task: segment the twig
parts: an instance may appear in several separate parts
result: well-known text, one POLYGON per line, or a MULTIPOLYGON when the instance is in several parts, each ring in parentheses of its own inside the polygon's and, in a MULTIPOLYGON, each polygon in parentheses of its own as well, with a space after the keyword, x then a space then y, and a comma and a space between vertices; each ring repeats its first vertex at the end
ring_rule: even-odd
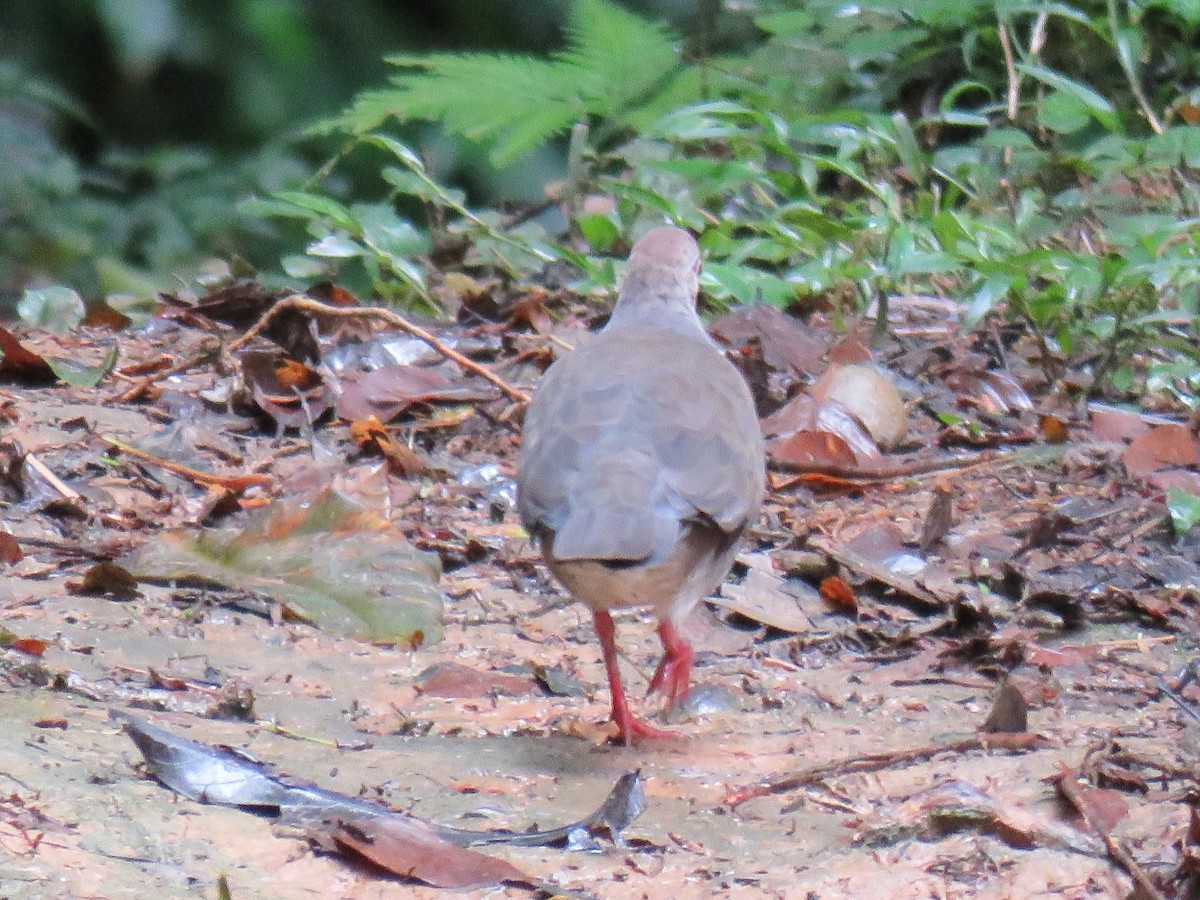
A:
POLYGON ((1093 820, 1076 779, 1075 773, 1063 772, 1055 781, 1056 788, 1078 813, 1091 830, 1101 838, 1112 861, 1126 872, 1142 891, 1142 895, 1152 900, 1168 900, 1133 857, 1107 829, 1102 827, 1093 820))
MULTIPOLYGON (((1003 54, 1008 83, 1006 111, 1006 117, 1010 122, 1016 120, 1019 109, 1019 94, 1021 77, 1015 65, 1008 25, 1006 21, 1000 20, 998 30, 998 34, 1003 54)), ((1011 155, 1011 147, 1006 151, 1011 155)))
POLYGON ((213 345, 201 353, 169 367, 161 371, 153 373, 135 381, 133 385, 120 393, 110 398, 110 402, 119 403, 129 402, 140 396, 154 383, 189 370, 215 357, 219 348, 213 345))
POLYGON ((104 435, 97 435, 101 440, 122 453, 171 472, 201 485, 215 486, 232 491, 239 492, 254 486, 268 487, 274 481, 270 475, 263 474, 257 475, 223 476, 201 471, 146 452, 104 435))
POLYGON ((1120 24, 1115 0, 1108 0, 1107 5, 1108 22, 1119 63, 1138 106, 1156 135, 1164 134, 1164 127, 1152 109, 1134 69, 1135 62, 1120 47, 1120 24))
POLYGON ((41 537, 23 536, 19 534, 12 534, 19 545, 53 550, 65 554, 78 556, 97 561, 107 561, 112 559, 116 554, 87 549, 81 545, 41 537))
POLYGON ((845 758, 813 767, 795 774, 777 777, 735 791, 723 797, 722 804, 733 807, 753 799, 786 792, 833 777, 854 773, 876 771, 900 764, 916 763, 945 753, 960 754, 973 751, 994 749, 1021 750, 1032 749, 1045 744, 1045 739, 1034 733, 980 735, 953 741, 906 749, 845 758))
POLYGON ((798 465, 783 465, 775 461, 772 466, 798 476, 772 487, 778 491, 792 486, 805 476, 816 475, 849 480, 869 481, 888 480, 955 470, 962 470, 999 462, 1007 462, 1015 454, 986 452, 977 456, 968 456, 952 458, 909 458, 869 460, 859 465, 845 465, 833 463, 818 463, 798 465))
POLYGON ((32 452, 27 452, 23 460, 48 483, 66 499, 75 502, 82 501, 82 495, 67 485, 32 452))
POLYGON ((531 399, 529 394, 513 387, 487 368, 455 351, 429 332, 390 310, 377 307, 335 307, 298 295, 292 295, 280 300, 263 314, 257 322, 244 334, 229 345, 224 352, 226 357, 261 333, 274 317, 284 310, 293 309, 333 318, 346 319, 364 318, 381 320, 423 341, 440 354, 467 370, 485 379, 497 387, 507 396, 518 403, 527 404, 531 399))

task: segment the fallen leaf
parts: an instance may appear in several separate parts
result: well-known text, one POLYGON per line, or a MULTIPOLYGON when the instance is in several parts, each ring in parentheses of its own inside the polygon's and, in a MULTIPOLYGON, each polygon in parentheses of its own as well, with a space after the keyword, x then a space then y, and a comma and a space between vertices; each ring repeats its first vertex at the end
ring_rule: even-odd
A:
POLYGON ((1143 477, 1162 469, 1177 467, 1195 467, 1200 459, 1200 442, 1190 430, 1183 425, 1167 424, 1158 426, 1133 440, 1122 456, 1122 460, 1128 473, 1134 477, 1143 477))
POLYGON ((476 698, 500 694, 510 696, 521 696, 535 693, 537 687, 530 678, 494 672, 483 672, 452 660, 435 664, 420 673, 413 684, 424 695, 451 698, 476 698))
POLYGON ((759 340, 764 360, 775 371, 806 375, 813 375, 820 371, 825 353, 825 343, 803 324, 776 307, 765 303, 755 303, 736 308, 713 323, 709 331, 727 347, 739 351, 753 339, 759 340))
POLYGON ((243 378, 257 405, 283 427, 300 428, 313 423, 334 406, 334 395, 318 371, 292 359, 285 358, 278 351, 246 350, 240 356, 243 378))
POLYGON ((852 613, 857 612, 857 602, 852 588, 840 576, 829 576, 820 582, 819 589, 821 596, 834 608, 852 613))
POLYGON ((140 595, 137 589, 137 579, 125 568, 111 561, 101 561, 91 566, 84 574, 82 581, 78 583, 68 583, 67 587, 70 592, 76 594, 112 596, 123 599, 131 599, 140 595))
POLYGON ((402 477, 413 477, 429 470, 429 463, 420 453, 394 438, 379 419, 373 416, 365 420, 356 420, 350 423, 351 438, 362 450, 379 453, 387 460, 389 472, 402 477))
POLYGON ((1018 688, 1006 680, 999 687, 990 714, 979 730, 986 733, 1025 733, 1028 729, 1027 703, 1024 696, 1018 688))
POLYGON ((7 532, 0 531, 0 562, 10 565, 20 561, 24 556, 18 541, 13 535, 7 532))
POLYGON ((29 350, 10 332, 0 326, 0 377, 30 385, 52 383, 56 377, 53 370, 43 357, 29 350))
MULTIPOLYGON (((878 447, 887 450, 893 449, 903 442, 907 432, 907 412, 902 398, 887 374, 874 366, 860 365, 840 365, 829 368, 810 388, 810 393, 822 410, 829 404, 836 401, 865 428, 878 447)), ((830 428, 845 438, 858 450, 850 436, 839 430, 830 428)))
POLYGON ((328 488, 315 496, 294 498, 253 513, 242 528, 230 526, 198 532, 187 530, 163 533, 122 562, 141 581, 191 581, 256 592, 280 600, 296 616, 331 631, 412 647, 438 642, 442 632, 442 598, 436 586, 440 568, 436 556, 415 550, 390 522, 328 488))
POLYGON ((1137 413, 1111 408, 1103 408, 1093 412, 1091 418, 1092 435, 1099 440, 1128 442, 1148 432, 1151 427, 1137 413))
POLYGON ((785 470, 800 471, 830 467, 855 468, 858 464, 857 456, 844 439, 827 431, 799 431, 785 438, 768 444, 768 452, 773 462, 785 470))
POLYGON ((384 869, 402 877, 418 880, 435 887, 456 889, 479 888, 506 882, 527 882, 527 877, 520 870, 505 861, 468 849, 458 847, 439 837, 427 826, 414 819, 372 817, 339 822, 331 837, 342 850, 350 850, 384 869))
POLYGON ((1061 418, 1053 415, 1041 415, 1039 419, 1039 429, 1044 440, 1050 444, 1064 444, 1069 440, 1068 428, 1061 418))
POLYGON ((341 388, 336 407, 339 416, 350 421, 375 417, 385 422, 395 418, 411 406, 420 403, 445 402, 451 403, 474 402, 493 399, 496 395, 494 390, 454 380, 439 370, 431 367, 394 364, 381 366, 368 373, 346 373, 341 380, 341 388))

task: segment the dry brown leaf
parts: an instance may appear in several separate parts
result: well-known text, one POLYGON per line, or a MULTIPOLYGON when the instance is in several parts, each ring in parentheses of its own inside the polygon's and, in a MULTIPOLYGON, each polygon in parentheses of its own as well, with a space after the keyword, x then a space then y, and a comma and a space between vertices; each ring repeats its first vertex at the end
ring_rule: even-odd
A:
POLYGON ((1183 425, 1167 424, 1158 426, 1133 440, 1122 456, 1122 460, 1128 473, 1134 477, 1143 477, 1162 469, 1181 467, 1195 467, 1200 459, 1200 442, 1190 430, 1183 425))

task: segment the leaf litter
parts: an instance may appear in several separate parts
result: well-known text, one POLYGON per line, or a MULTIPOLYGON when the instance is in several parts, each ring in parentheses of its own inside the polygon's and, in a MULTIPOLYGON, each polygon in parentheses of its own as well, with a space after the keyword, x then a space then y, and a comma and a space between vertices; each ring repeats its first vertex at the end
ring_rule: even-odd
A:
MULTIPOLYGON (((385 897, 403 880, 407 896, 434 896, 462 872, 484 873, 489 897, 557 890, 608 897, 813 896, 1184 896, 1197 870, 1195 695, 1198 542, 1164 492, 1196 484, 1196 437, 1183 417, 1064 400, 1019 345, 996 357, 989 338, 958 334, 953 323, 894 323, 897 338, 875 349, 814 313, 805 323, 763 306, 736 311, 714 324, 783 442, 804 434, 777 462, 766 510, 727 586, 687 624, 697 643, 696 699, 672 725, 686 737, 627 749, 607 743, 603 667, 584 610, 563 603, 513 515, 512 477, 521 405, 542 367, 589 323, 545 291, 507 302, 495 284, 470 296, 495 307, 469 324, 426 326, 364 307, 328 284, 300 297, 238 284, 205 298, 177 298, 141 331, 111 333, 87 324, 53 337, 18 327, 0 333, 0 501, 3 505, 0 670, 10 727, 1 743, 0 882, 10 896, 211 895, 221 882, 234 895, 385 897), (184 804, 140 776, 108 708, 152 716, 141 732, 189 742, 208 766, 224 744, 297 774, 277 782, 257 766, 239 779, 404 813, 395 830, 350 817, 317 839, 226 808, 184 804), (610 843, 582 837, 556 848, 509 840, 482 860, 444 855, 433 821, 459 832, 517 835, 605 793, 631 769, 640 769, 646 811, 609 828, 610 843), (801 410, 828 363, 875 367, 900 390, 907 419, 902 447, 884 452, 863 425, 874 413, 801 410), (95 359, 88 379, 64 379, 47 358, 95 359), (351 852, 376 866, 346 865, 351 852)), ((645 679, 656 649, 649 621, 628 612, 628 669, 645 679)))

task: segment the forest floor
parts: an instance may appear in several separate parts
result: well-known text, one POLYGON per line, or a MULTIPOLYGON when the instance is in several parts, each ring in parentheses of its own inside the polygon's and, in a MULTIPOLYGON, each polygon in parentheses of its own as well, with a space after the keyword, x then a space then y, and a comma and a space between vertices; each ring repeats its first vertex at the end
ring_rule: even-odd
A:
MULTIPOLYGON (((1171 409, 1123 411, 1078 399, 1087 374, 1054 369, 1021 333, 960 334, 949 307, 929 298, 896 298, 890 341, 873 351, 817 314, 804 324, 762 307, 728 314, 712 329, 740 362, 772 427, 769 500, 726 585, 688 624, 698 649, 691 701, 671 720, 680 737, 626 747, 612 744, 604 670, 588 613, 551 583, 512 509, 520 401, 550 357, 593 323, 588 310, 551 297, 493 310, 476 296, 438 335, 446 345, 495 371, 517 400, 413 337, 362 319, 323 320, 317 340, 294 310, 241 356, 231 344, 274 299, 243 289, 169 309, 138 332, 90 326, 56 337, 13 330, 0 369, 0 696, 0 898, 368 898, 441 896, 419 865, 405 878, 349 853, 316 848, 313 835, 260 810, 195 802, 157 782, 111 709, 205 745, 227 745, 326 790, 379 801, 430 822, 475 829, 553 828, 591 814, 624 773, 639 772, 646 809, 616 836, 599 833, 588 850, 549 846, 476 848, 520 871, 501 883, 458 890, 457 896, 930 898, 1186 896, 1199 859, 1197 688, 1181 676, 1198 654, 1199 542, 1172 532, 1163 488, 1198 484, 1195 429, 1171 409), (907 402, 907 441, 896 451, 815 452, 833 441, 821 425, 788 428, 778 410, 830 363, 867 360, 887 366, 907 402), (45 360, 74 362, 76 386, 48 375, 45 360)), ((651 620, 634 610, 616 617, 627 682, 636 697, 660 652, 651 620)))

